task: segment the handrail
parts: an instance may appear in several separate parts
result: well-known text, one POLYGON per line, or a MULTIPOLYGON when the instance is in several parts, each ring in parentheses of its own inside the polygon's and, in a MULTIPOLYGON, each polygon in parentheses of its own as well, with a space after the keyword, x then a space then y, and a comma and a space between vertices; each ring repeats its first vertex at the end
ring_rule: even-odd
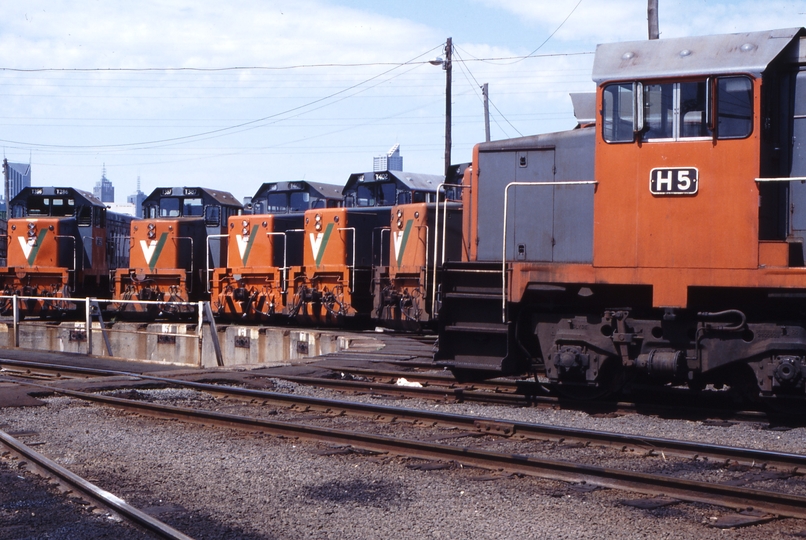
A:
MULTIPOLYGON (((435 237, 434 253, 433 260, 432 291, 431 298, 431 317, 435 317, 436 294, 437 282, 438 252, 439 239, 435 237)), ((444 182, 437 186, 436 194, 435 225, 435 230, 439 232, 439 195, 440 191, 444 192, 447 186, 458 189, 470 189, 471 185, 459 184, 451 184, 444 182)), ((443 220, 442 247, 442 261, 439 262, 444 264, 447 215, 447 206, 448 200, 446 196, 444 201, 445 211, 444 209, 445 216, 443 220)), ((466 201, 462 200, 463 212, 466 210, 465 206, 466 201)))
MULTIPOLYGON (((55 239, 68 239, 72 241, 73 261, 73 285, 70 292, 75 292, 76 288, 77 272, 77 253, 76 240, 74 236, 64 235, 55 235, 55 239)), ((70 272, 72 270, 68 270, 68 277, 70 272)))
POLYGON ((772 182, 796 182, 794 181, 806 182, 806 177, 774 177, 772 178, 756 178, 755 182, 761 183, 772 182))
MULTIPOLYGON (((287 251, 286 232, 266 232, 267 237, 270 236, 283 236, 283 257, 282 280, 282 292, 285 293, 287 292, 287 251)), ((272 251, 272 258, 273 256, 273 249, 272 251)))
MULTIPOLYGON (((383 236, 384 232, 389 232, 391 236, 391 227, 380 227, 381 234, 380 241, 380 249, 379 266, 384 266, 382 265, 383 259, 383 244, 384 246, 383 236)), ((392 257, 391 256, 391 250, 390 248, 389 258, 389 262, 390 260, 389 266, 391 266, 392 257)), ((389 247, 389 243, 387 241, 387 247, 389 247)), ((374 241, 373 244, 374 247, 374 241)), ((374 230, 373 233, 374 235, 374 230)))
MULTIPOLYGON (((189 240, 191 244, 190 249, 191 256, 189 257, 190 263, 190 269, 186 270, 186 274, 189 274, 190 278, 186 281, 188 282, 187 291, 188 295, 193 292, 193 288, 194 260, 195 257, 193 256, 194 250, 194 239, 188 236, 184 237, 177 236, 173 238, 177 241, 182 240, 189 240)), ((207 254, 208 265, 209 263, 209 251, 207 254)))
MULTIPOLYGON (((206 277, 205 282, 206 292, 210 293, 212 289, 211 286, 211 273, 216 270, 210 268, 210 248, 211 250, 210 241, 211 238, 217 238, 228 237, 228 234, 215 234, 213 235, 207 235, 206 240, 206 277)), ((224 266, 228 266, 228 257, 226 263, 224 266)), ((191 255, 191 260, 193 258, 191 255)), ((220 249, 220 243, 219 246, 220 249)))
POLYGON ((510 187, 515 187, 524 186, 528 187, 535 186, 551 186, 574 185, 596 185, 599 181, 592 180, 590 181, 560 181, 538 182, 511 182, 505 187, 504 194, 503 223, 502 254, 502 322, 506 324, 506 274, 507 260, 506 256, 507 246, 507 226, 508 194, 510 187))
POLYGON ((345 228, 338 228, 337 231, 352 231, 353 240, 352 255, 351 276, 351 282, 350 289, 351 295, 355 290, 355 269, 356 247, 356 231, 355 227, 347 227, 345 228))

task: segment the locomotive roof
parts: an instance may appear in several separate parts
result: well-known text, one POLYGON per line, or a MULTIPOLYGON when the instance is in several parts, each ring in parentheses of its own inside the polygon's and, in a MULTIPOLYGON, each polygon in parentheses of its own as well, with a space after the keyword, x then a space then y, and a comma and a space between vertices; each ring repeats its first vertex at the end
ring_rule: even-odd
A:
POLYGON ((376 172, 355 173, 351 174, 342 191, 344 193, 355 188, 355 184, 362 183, 366 184, 378 182, 386 182, 392 180, 407 187, 412 190, 419 191, 436 191, 437 187, 444 181, 444 175, 437 175, 417 173, 412 173, 400 171, 374 171, 376 172))
POLYGON ((19 202, 25 200, 31 195, 48 196, 68 196, 81 201, 85 204, 93 206, 105 207, 105 204, 91 193, 86 191, 70 187, 42 186, 44 187, 35 186, 37 187, 25 187, 15 196, 11 199, 11 203, 19 202))
POLYGON ((262 184, 253 197, 254 200, 266 195, 269 192, 278 192, 285 191, 287 192, 304 190, 324 198, 342 200, 343 198, 341 186, 320 182, 315 182, 303 180, 297 180, 295 181, 287 181, 269 182, 262 184))
MULTIPOLYGON (((637 79, 713 75, 732 73, 747 73, 759 77, 775 59, 805 32, 801 27, 757 32, 637 41, 597 45, 592 77, 597 84, 612 80, 633 80, 637 79)), ((803 61, 802 47, 793 51, 803 61)), ((796 42, 793 47, 800 46, 796 42)))
POLYGON ((243 204, 239 201, 229 192, 221 191, 200 187, 192 187, 184 186, 182 187, 163 187, 157 188, 144 200, 143 204, 159 200, 162 196, 185 197, 197 197, 205 195, 222 205, 227 206, 234 206, 238 208, 243 208, 243 204))

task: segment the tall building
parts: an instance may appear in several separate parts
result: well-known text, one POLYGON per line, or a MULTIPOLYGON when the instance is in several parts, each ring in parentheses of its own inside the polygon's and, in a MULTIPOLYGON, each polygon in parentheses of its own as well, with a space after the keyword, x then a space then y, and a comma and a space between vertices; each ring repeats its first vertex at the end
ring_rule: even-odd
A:
POLYGON ((400 153, 400 144, 395 144, 387 153, 386 155, 373 158, 373 172, 386 171, 403 171, 403 159, 400 153))
POLYGON ((105 203, 114 203, 115 199, 114 192, 114 187, 111 181, 106 178, 106 170, 104 165, 101 179, 96 184, 93 190, 94 196, 105 203))
POLYGON ((134 205, 134 215, 139 218, 143 218, 142 204, 146 197, 146 195, 141 191, 140 186, 140 178, 138 175, 137 184, 137 191, 127 197, 127 203, 134 205))
MULTIPOLYGON (((4 159, 3 164, 5 168, 4 174, 8 174, 9 186, 9 198, 11 199, 24 188, 31 186, 31 164, 12 163, 8 162, 4 159)), ((7 200, 5 200, 5 188, 0 186, 0 219, 6 219, 7 200)), ((5 232, 0 235, 0 243, 5 242, 5 232)), ((0 252, 0 258, 5 256, 0 252)), ((0 251, 2 251, 2 246, 0 246, 0 251)))
POLYGON ((9 161, 8 166, 9 188, 9 196, 12 200, 23 188, 31 186, 31 164, 11 163, 9 161))

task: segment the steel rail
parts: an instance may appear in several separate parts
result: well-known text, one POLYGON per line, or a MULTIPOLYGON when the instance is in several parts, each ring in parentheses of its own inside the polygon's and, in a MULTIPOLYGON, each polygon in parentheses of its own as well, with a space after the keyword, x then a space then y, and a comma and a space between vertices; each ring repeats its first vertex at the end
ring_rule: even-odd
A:
MULTIPOLYGON (((754 466, 764 465, 799 473, 806 473, 806 455, 661 438, 517 421, 490 417, 453 414, 429 410, 394 407, 350 401, 329 399, 228 386, 119 372, 105 372, 117 375, 128 375, 132 377, 193 389, 226 397, 233 397, 258 402, 309 408, 328 412, 337 411, 374 417, 430 423, 506 436, 516 435, 524 438, 588 442, 603 446, 621 449, 636 448, 649 453, 687 457, 699 457, 717 461, 742 463, 754 466)), ((57 393, 74 392, 28 381, 20 383, 57 393)), ((90 368, 76 368, 92 371, 103 371, 90 368)), ((93 395, 79 392, 78 395, 93 395)))
POLYGON ((97 504, 128 520, 137 526, 156 535, 160 538, 182 540, 192 540, 192 537, 186 535, 157 519, 130 505, 118 497, 98 487, 25 445, 13 437, 0 430, 0 442, 14 454, 28 463, 36 471, 46 476, 58 478, 60 482, 97 504))
POLYGON ((210 411, 163 405, 72 391, 51 389, 62 394, 127 410, 134 410, 152 417, 181 420, 194 423, 263 432, 316 441, 347 445, 370 451, 427 459, 452 460, 462 464, 568 482, 584 482, 594 485, 656 496, 661 495, 687 501, 744 509, 751 508, 776 515, 802 519, 806 518, 806 497, 705 482, 675 478, 670 476, 628 471, 514 454, 505 454, 475 449, 365 433, 326 428, 296 423, 264 420, 210 411))
POLYGON ((305 385, 344 390, 354 392, 358 391, 380 393, 405 397, 442 400, 452 399, 458 402, 464 402, 468 401, 515 405, 522 406, 532 404, 536 398, 513 393, 480 391, 459 387, 450 388, 446 387, 429 386, 417 387, 385 383, 335 379, 327 379, 315 377, 281 375, 276 378, 305 385))

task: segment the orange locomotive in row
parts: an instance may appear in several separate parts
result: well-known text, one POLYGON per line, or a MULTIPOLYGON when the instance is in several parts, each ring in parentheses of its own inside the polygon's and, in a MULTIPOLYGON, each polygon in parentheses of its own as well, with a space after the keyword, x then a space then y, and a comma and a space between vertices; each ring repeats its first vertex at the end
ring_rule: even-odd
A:
MULTIPOLYGON (((214 309, 221 317, 233 320, 275 321, 284 320, 306 325, 366 325, 376 318, 373 313, 374 276, 376 268, 388 266, 390 248, 389 224, 394 204, 430 204, 433 210, 437 187, 442 183, 442 177, 391 171, 352 174, 338 200, 318 198, 311 208, 301 212, 299 208, 284 214, 269 206, 253 203, 257 210, 268 207, 272 213, 243 216, 231 221, 228 266, 216 270, 213 282, 214 309)), ((324 189, 304 182, 293 182, 301 187, 324 189)))
MULTIPOLYGON (((197 187, 174 187, 170 188, 157 188, 143 203, 144 219, 132 221, 130 235, 130 262, 126 267, 120 268, 114 274, 114 298, 120 300, 171 302, 191 302, 209 299, 209 268, 221 267, 226 251, 226 224, 231 215, 240 215, 244 206, 229 193, 197 187)), ((190 309, 167 304, 163 306, 151 304, 121 303, 118 308, 121 313, 149 315, 179 313, 190 309)))
MULTIPOLYGON (((80 296, 108 297, 110 289, 110 273, 116 269, 128 267, 128 238, 131 216, 109 212, 104 204, 90 193, 67 187, 26 187, 10 201, 11 212, 8 222, 8 247, 7 266, 0 269, 3 297, 17 295, 53 298, 54 300, 25 300, 18 305, 21 315, 63 316, 76 309, 76 304, 65 299, 80 296)), ((11 299, 3 298, 2 311, 7 314, 12 308, 11 299)))
POLYGON ((555 386, 581 396, 609 392, 634 379, 660 384, 723 385, 767 396, 803 395, 806 385, 806 268, 803 261, 806 232, 806 37, 803 29, 599 45, 594 62, 595 105, 577 130, 481 144, 474 149, 470 195, 465 200, 465 234, 469 252, 465 262, 448 264, 444 272, 438 362, 465 379, 541 370, 555 386))
POLYGON ((288 301, 288 274, 290 264, 301 264, 304 217, 307 210, 340 207, 343 198, 339 187, 333 185, 307 181, 264 183, 252 198, 252 215, 231 216, 227 231, 227 259, 213 272, 211 300, 216 314, 229 320, 248 322, 275 322, 286 318, 288 301))

